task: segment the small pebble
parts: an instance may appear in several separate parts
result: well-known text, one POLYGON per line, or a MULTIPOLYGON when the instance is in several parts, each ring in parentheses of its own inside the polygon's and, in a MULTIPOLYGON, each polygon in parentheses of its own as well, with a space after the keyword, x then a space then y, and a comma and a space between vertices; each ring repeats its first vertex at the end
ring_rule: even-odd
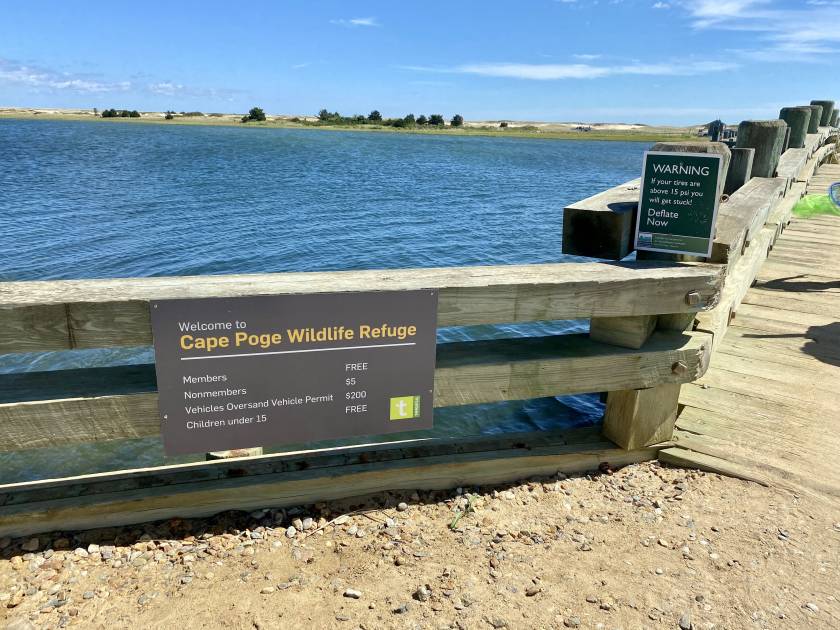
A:
POLYGON ((343 595, 348 598, 355 599, 359 600, 362 596, 362 593, 360 591, 350 588, 349 588, 344 591, 343 595))
POLYGON ((408 510, 408 504, 404 502, 400 502, 397 506, 397 511, 402 512, 408 510))

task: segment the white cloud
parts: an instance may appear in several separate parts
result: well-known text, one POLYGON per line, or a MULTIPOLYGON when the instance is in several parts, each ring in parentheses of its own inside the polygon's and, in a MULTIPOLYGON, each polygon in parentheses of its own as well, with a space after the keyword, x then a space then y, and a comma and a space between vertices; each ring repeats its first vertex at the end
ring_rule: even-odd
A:
POLYGON ((615 65, 571 64, 480 63, 465 64, 447 68, 441 68, 418 66, 403 66, 403 69, 430 72, 469 74, 480 76, 544 81, 549 80, 584 79, 595 79, 609 76, 632 75, 663 76, 691 76, 734 69, 739 66, 732 62, 701 61, 674 63, 635 63, 615 65))
POLYGON ((840 25, 840 0, 810 0, 793 7, 780 8, 778 3, 765 0, 686 0, 681 3, 696 29, 716 29, 756 33, 752 40, 762 45, 752 48, 733 51, 751 59, 769 61, 821 61, 818 54, 840 54, 840 29, 829 25, 840 25))
POLYGON ((654 9, 669 9, 671 5, 665 2, 658 1, 652 5, 653 10, 654 9))
POLYGON ((336 19, 330 20, 330 23, 348 27, 377 27, 381 26, 376 17, 356 17, 358 18, 340 19, 336 19))
POLYGON ((6 82, 41 89, 73 91, 87 93, 98 93, 128 91, 131 87, 131 81, 107 82, 92 79, 82 75, 75 75, 68 73, 61 73, 42 68, 14 62, 10 60, 0 59, 0 82, 6 82))
POLYGON ((577 59, 589 61, 598 59, 603 56, 599 54, 574 54, 573 57, 577 59))
POLYGON ((185 89, 184 85, 166 81, 163 82, 148 84, 147 89, 152 93, 170 96, 183 92, 185 89))

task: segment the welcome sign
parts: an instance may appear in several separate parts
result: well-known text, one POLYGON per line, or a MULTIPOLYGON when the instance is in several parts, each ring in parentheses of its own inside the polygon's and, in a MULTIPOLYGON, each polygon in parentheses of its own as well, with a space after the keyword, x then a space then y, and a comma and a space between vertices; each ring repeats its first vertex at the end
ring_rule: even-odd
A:
POLYGON ((722 156, 714 154, 647 151, 644 156, 644 165, 641 183, 641 194, 637 218, 635 249, 669 253, 679 253, 707 257, 711 255, 715 224, 719 203, 718 186, 721 176, 722 156))
POLYGON ((153 301, 151 307, 162 436, 166 453, 171 455, 293 443, 432 428, 436 338, 437 292, 432 290, 318 294, 153 301))

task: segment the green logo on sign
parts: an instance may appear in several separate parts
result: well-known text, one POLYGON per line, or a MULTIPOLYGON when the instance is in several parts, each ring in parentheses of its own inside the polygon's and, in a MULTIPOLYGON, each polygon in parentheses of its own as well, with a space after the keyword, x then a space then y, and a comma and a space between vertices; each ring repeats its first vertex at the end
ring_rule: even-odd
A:
POLYGON ((420 417, 420 396, 406 396, 402 397, 395 397, 390 399, 390 411, 389 420, 400 420, 411 419, 420 417))

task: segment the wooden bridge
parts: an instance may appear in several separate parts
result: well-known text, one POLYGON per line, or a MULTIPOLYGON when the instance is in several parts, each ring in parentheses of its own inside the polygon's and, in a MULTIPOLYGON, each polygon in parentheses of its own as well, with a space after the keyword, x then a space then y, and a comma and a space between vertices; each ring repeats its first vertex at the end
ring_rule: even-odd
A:
MULTIPOLYGON (((830 173, 837 146, 837 130, 825 127, 807 136, 805 146, 776 154, 772 177, 751 177, 749 169, 720 209, 710 260, 635 260, 496 267, 9 283, 0 283, 0 354, 150 345, 150 301, 175 297, 224 297, 374 290, 438 289, 438 326, 589 319, 589 333, 438 344, 434 406, 445 407, 581 393, 601 393, 606 403, 603 427, 506 435, 489 430, 472 438, 421 438, 114 471, 66 478, 0 484, 0 536, 105 526, 176 517, 205 516, 229 509, 281 507, 393 489, 434 489, 503 482, 562 471, 576 472, 655 458, 734 474, 803 491, 837 496, 838 476, 830 467, 837 449, 838 291, 840 219, 791 220, 791 210, 812 182, 830 173)), ((0 374, 0 453, 161 436, 154 364, 0 374)), ((619 260, 632 253, 631 236, 639 196, 638 181, 631 181, 565 208, 563 249, 568 253, 619 260)), ((667 143, 657 149, 685 151, 687 146, 667 143)))
MULTIPOLYGON (((807 492, 840 502, 840 469, 836 464, 840 446, 840 217, 828 216, 792 220, 758 273, 757 284, 747 292, 721 343, 717 346, 708 371, 700 380, 683 387, 680 402, 682 406, 673 438, 677 446, 660 451, 660 459, 675 464, 706 469, 789 489, 797 493, 807 492)), ((838 165, 831 165, 824 170, 836 170, 838 165)))

